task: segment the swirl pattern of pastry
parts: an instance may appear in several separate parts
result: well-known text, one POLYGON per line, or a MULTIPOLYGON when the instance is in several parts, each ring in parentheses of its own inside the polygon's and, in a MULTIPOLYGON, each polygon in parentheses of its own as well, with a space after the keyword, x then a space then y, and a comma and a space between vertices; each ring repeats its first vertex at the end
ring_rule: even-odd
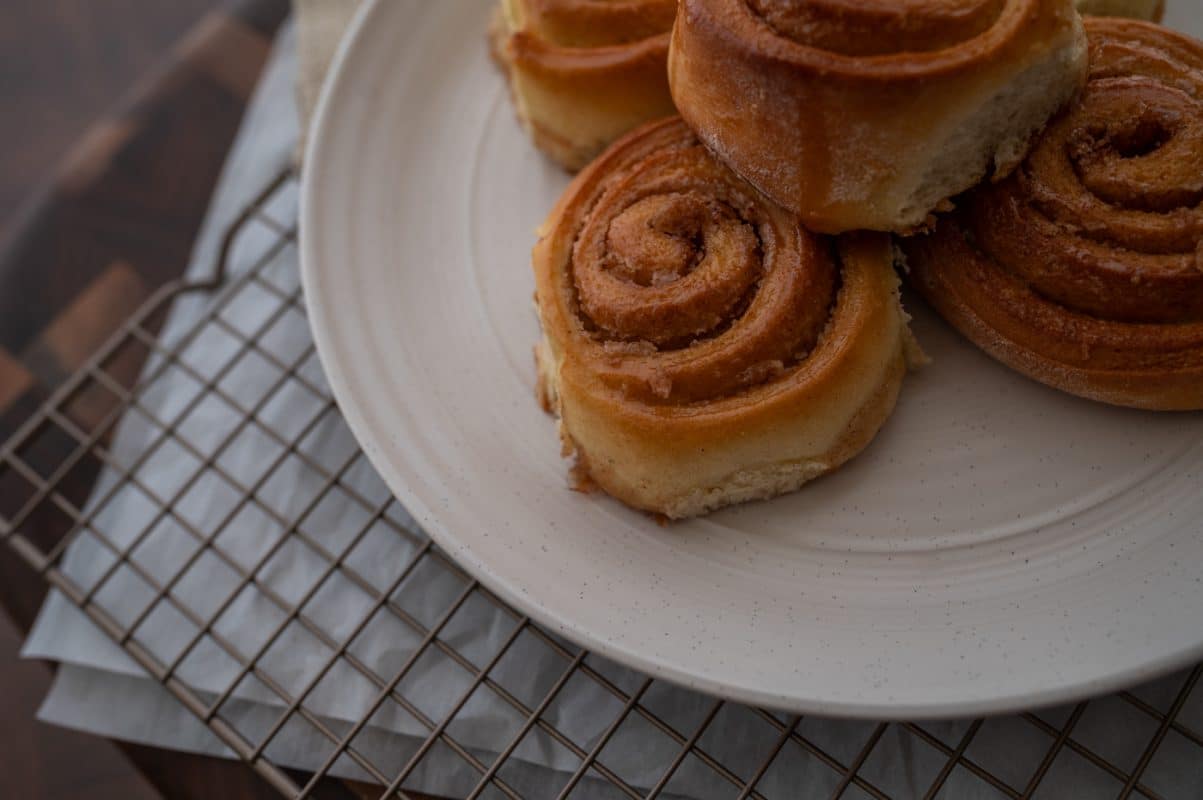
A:
POLYGON ((709 154, 678 117, 645 126, 614 145, 576 179, 550 215, 533 256, 543 341, 537 351, 544 402, 560 415, 562 437, 594 483, 630 505, 674 517, 689 517, 729 504, 788 492, 843 463, 865 447, 891 412, 905 369, 909 335, 899 302, 888 237, 866 234, 837 241, 806 232, 792 215, 772 203, 709 154))
POLYGON ((645 122, 674 112, 665 74, 669 37, 675 14, 677 0, 501 0, 490 33, 493 55, 507 73, 518 115, 539 148, 570 170, 580 169, 618 137, 645 122))
POLYGON ((1203 43, 1149 23, 1111 18, 1087 19, 1091 62, 1090 80, 1082 97, 1049 127, 1017 173, 1003 183, 980 188, 965 198, 961 211, 942 220, 933 234, 903 242, 913 282, 945 318, 984 350, 1019 371, 1066 392, 1115 404, 1151 409, 1203 409, 1203 43))
POLYGON ((951 196, 972 187, 990 171, 1003 176, 1023 157, 1031 137, 1079 87, 1085 70, 1085 41, 1073 0, 682 0, 669 57, 670 86, 681 115, 720 159, 815 230, 830 233, 859 229, 906 231, 920 227, 951 196))

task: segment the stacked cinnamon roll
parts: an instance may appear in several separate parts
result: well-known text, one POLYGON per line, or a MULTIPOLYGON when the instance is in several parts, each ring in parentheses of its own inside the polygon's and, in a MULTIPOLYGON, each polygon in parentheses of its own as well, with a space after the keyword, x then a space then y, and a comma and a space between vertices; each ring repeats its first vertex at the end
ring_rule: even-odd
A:
POLYGON ((534 250, 537 308, 545 336, 537 349, 540 391, 582 476, 629 505, 678 519, 790 491, 846 462, 869 444, 893 410, 908 368, 923 359, 909 332, 894 266, 900 263, 921 294, 965 336, 1008 365, 1066 391, 1111 403, 1157 409, 1203 409, 1203 45, 1148 22, 1084 17, 1078 12, 1159 16, 1161 3, 1135 0, 762 0, 558 0, 505 0, 493 30, 494 51, 507 71, 519 115, 539 146, 572 170, 590 161, 552 211, 534 250))
POLYGON ((1149 23, 1099 18, 1087 20, 1091 67, 1085 91, 1044 132, 1021 167, 1005 181, 973 190, 930 234, 902 242, 914 285, 955 328, 1002 363, 1063 391, 1114 404, 1156 410, 1203 409, 1203 45, 1186 37, 1149 23))
POLYGON ((578 171, 613 141, 639 124, 674 113, 666 73, 670 33, 675 17, 677 0, 502 0, 495 13, 489 35, 494 58, 507 74, 518 116, 538 147, 569 170, 578 171))

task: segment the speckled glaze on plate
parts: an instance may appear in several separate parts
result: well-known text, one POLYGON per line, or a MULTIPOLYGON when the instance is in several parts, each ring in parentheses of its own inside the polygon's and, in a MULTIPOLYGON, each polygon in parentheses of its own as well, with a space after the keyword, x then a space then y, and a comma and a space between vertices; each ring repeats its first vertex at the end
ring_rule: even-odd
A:
POLYGON ((385 480, 436 541, 495 592, 552 629, 614 659, 668 680, 745 702, 811 713, 878 718, 961 716, 1062 702, 1149 678, 1203 657, 1203 415, 1154 415, 1110 408, 1055 393, 988 360, 912 301, 917 335, 936 363, 908 381, 897 413, 874 445, 850 466, 795 495, 665 527, 606 498, 570 492, 553 422, 534 402, 532 280, 528 259, 534 232, 569 179, 533 150, 513 118, 502 80, 487 60, 484 33, 492 0, 380 0, 364 10, 336 65, 320 106, 306 161, 302 235, 305 292, 322 360, 348 422, 385 480))

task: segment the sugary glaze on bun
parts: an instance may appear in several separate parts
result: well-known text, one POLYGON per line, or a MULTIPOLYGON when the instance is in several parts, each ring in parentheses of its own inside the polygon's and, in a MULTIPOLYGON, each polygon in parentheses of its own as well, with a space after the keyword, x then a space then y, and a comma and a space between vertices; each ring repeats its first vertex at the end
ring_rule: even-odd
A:
POLYGON ((1085 40, 1073 0, 682 0, 669 57, 670 86, 680 114, 717 156, 771 198, 800 216, 810 229, 833 234, 858 229, 909 231, 925 225, 933 212, 989 174, 1004 175, 1023 157, 1031 138, 1080 86, 1085 71, 1085 40))

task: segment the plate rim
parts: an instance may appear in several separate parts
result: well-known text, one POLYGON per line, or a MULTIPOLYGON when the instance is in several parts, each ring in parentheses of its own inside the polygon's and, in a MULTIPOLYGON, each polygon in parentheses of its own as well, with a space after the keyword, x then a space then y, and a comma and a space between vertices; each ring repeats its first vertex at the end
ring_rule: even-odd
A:
MULTIPOLYGON (((340 411, 366 458, 421 527, 455 562, 493 594, 534 621, 590 651, 658 679, 734 702, 804 714, 875 721, 960 719, 1033 710, 1096 697, 1177 672, 1203 659, 1203 640, 1149 662, 1080 683, 1064 683, 1022 693, 1015 692, 981 699, 954 699, 890 704, 878 701, 824 701, 817 685, 811 696, 785 696, 772 691, 728 684, 659 660, 582 627, 532 599, 476 557, 441 521, 430 505, 413 492, 382 451, 370 444, 376 438, 336 357, 329 312, 318 286, 320 189, 311 169, 301 168, 299 247, 301 283, 318 358, 340 411)), ((332 109, 347 89, 360 43, 381 9, 398 0, 368 0, 358 10, 334 56, 312 117, 302 163, 306 165, 320 162, 336 122, 332 109)))

